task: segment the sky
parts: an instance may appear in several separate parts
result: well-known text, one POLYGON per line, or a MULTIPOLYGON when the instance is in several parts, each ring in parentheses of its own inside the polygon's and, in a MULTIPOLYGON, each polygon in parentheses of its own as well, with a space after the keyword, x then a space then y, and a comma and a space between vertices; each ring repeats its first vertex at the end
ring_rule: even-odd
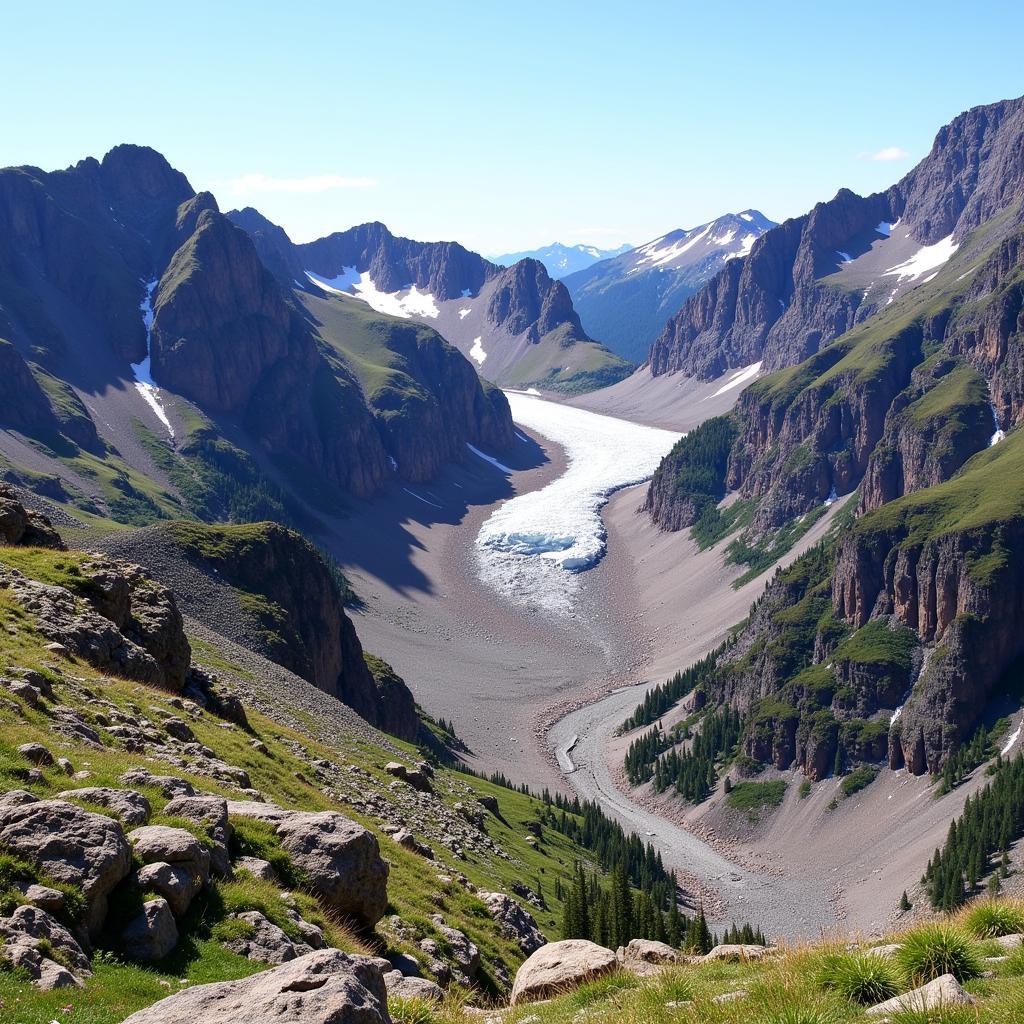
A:
POLYGON ((382 220, 396 233, 423 240, 453 239, 489 255, 557 242, 607 246, 634 243, 753 206, 776 220, 800 214, 845 186, 863 194, 890 186, 928 152, 937 129, 967 107, 1024 94, 1024 66, 1016 49, 1024 28, 1024 6, 1017 2, 916 2, 803 3, 567 0, 499 2, 277 3, 54 2, 5 6, 0 55, 0 165, 30 164, 53 170, 126 141, 156 147, 200 189, 212 190, 223 209, 254 205, 301 242, 369 220, 382 220))

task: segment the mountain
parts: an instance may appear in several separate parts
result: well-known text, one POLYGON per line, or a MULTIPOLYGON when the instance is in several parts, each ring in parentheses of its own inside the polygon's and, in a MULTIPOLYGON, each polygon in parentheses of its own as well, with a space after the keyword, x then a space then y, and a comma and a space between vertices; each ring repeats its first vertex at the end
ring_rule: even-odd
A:
POLYGON ((777 370, 747 387, 731 414, 706 423, 678 444, 651 481, 646 507, 667 530, 691 527, 703 545, 731 538, 726 556, 757 574, 841 500, 845 507, 822 543, 774 580, 704 687, 708 695, 741 711, 746 755, 781 766, 796 762, 812 777, 879 760, 914 773, 956 771, 976 730, 988 727, 1024 643, 1014 624, 1024 612, 1024 499, 1018 468, 1024 451, 1024 164, 1024 98, 971 109, 939 132, 929 155, 889 192, 863 199, 848 191, 762 236, 742 264, 729 265, 685 305, 651 351, 654 369, 710 375, 752 361, 777 370))
POLYGON ((890 190, 864 198, 844 189, 806 214, 772 229, 754 244, 747 260, 730 262, 672 317, 651 348, 650 363, 655 376, 678 371, 710 380, 728 369, 760 363, 766 372, 801 361, 911 289, 930 279, 971 232, 1019 197, 1021 186, 1019 138, 1024 116, 1024 104, 1014 100, 976 108, 958 117, 938 134, 929 155, 890 190))
POLYGON ((466 442, 500 451, 514 441, 509 410, 501 392, 479 380, 471 363, 428 327, 411 333, 405 320, 369 312, 359 319, 332 312, 342 301, 323 303, 318 323, 280 280, 284 267, 265 267, 250 236, 220 213, 212 195, 194 192, 185 177, 151 148, 119 145, 100 161, 89 158, 62 172, 25 167, 0 169, 0 398, 0 455, 13 478, 53 480, 82 507, 137 523, 187 512, 205 519, 280 517, 310 481, 365 499, 381 491, 394 474, 409 481, 425 481, 448 460, 464 458, 466 442), (375 349, 349 337, 372 331, 375 349), (378 383, 372 392, 364 384, 369 375, 378 383))
POLYGON ((605 343, 614 352, 636 363, 644 362, 656 337, 684 301, 731 261, 747 254, 759 236, 776 225, 757 210, 746 210, 738 214, 728 214, 692 229, 677 229, 650 242, 569 274, 564 282, 586 329, 605 343))
POLYGON ((353 296, 376 311, 431 326, 475 363, 479 372, 503 387, 534 387, 569 393, 590 390, 625 378, 633 367, 585 334, 565 286, 551 278, 539 260, 525 259, 505 269, 453 242, 425 243, 395 236, 381 223, 364 224, 302 245, 292 244, 285 233, 252 208, 229 213, 228 217, 250 233, 266 266, 274 272, 283 286, 296 289, 300 302, 309 294, 353 296))
POLYGON ((552 279, 559 280, 569 275, 585 269, 600 261, 615 257, 631 249, 631 245, 625 244, 613 249, 601 249, 593 246, 581 245, 567 246, 556 242, 546 247, 534 250, 505 254, 492 257, 492 262, 500 266, 508 267, 524 259, 532 259, 540 262, 544 265, 552 279))

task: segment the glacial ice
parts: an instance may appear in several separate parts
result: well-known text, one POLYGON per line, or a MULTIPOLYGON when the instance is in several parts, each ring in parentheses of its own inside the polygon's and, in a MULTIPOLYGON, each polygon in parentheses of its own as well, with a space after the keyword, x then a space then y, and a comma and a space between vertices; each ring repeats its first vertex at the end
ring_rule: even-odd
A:
POLYGON ((575 575, 595 565, 605 553, 607 539, 600 512, 612 492, 647 479, 681 435, 574 408, 518 392, 506 392, 515 422, 544 436, 565 450, 569 466, 561 476, 539 490, 514 497, 498 507, 482 525, 476 543, 479 574, 485 582, 517 604, 563 614, 571 613, 579 583, 575 575))

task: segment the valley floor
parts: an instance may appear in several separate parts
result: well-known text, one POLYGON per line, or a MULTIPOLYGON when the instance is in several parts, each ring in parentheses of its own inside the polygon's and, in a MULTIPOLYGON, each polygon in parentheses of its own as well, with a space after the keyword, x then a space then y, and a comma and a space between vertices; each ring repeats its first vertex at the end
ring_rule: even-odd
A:
MULTIPOLYGON (((355 623, 366 648, 386 654, 428 712, 450 720, 471 751, 470 763, 483 772, 501 771, 515 782, 579 793, 655 846, 717 925, 748 919, 775 936, 800 939, 851 929, 874 935, 891 922, 902 889, 912 889, 965 799, 985 783, 982 771, 951 794, 934 801, 928 780, 884 771, 876 783, 832 809, 837 783, 827 778, 801 800, 799 773, 778 773, 788 784, 784 805, 754 825, 738 812, 726 812, 720 793, 698 809, 628 790, 621 773, 622 757, 631 737, 616 737, 614 732, 650 687, 708 653, 744 617, 776 567, 734 590, 739 570, 723 563, 722 546, 701 553, 687 533, 663 534, 639 511, 645 486, 619 491, 604 509, 609 551, 597 567, 581 575, 581 592, 571 618, 533 614, 509 604, 477 579, 474 542, 482 522, 501 500, 542 487, 565 470, 564 452, 536 436, 510 462, 511 478, 479 459, 450 469, 429 487, 404 488, 345 519, 336 552, 364 605, 355 623)), ((782 560, 786 564, 821 538, 843 503, 839 501, 782 560)))

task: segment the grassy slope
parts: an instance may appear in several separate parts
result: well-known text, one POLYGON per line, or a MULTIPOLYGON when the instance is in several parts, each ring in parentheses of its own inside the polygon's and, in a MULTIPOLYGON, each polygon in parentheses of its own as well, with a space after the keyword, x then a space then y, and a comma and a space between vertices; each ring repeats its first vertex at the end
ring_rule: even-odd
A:
MULTIPOLYGON (((41 993, 12 975, 0 972, 0 1005, 18 1005, 24 1024, 47 1024, 68 1001, 76 1003, 76 1020, 93 1024, 112 1024, 137 1008, 152 1002, 185 977, 192 983, 240 976, 253 971, 253 964, 227 953, 212 937, 228 911, 253 905, 282 911, 278 893, 236 883, 219 883, 180 953, 153 967, 130 966, 101 955, 84 993, 41 993)), ((382 767, 396 755, 358 734, 338 735, 324 743, 321 729, 296 730, 249 711, 251 734, 205 713, 189 721, 198 741, 210 747, 221 759, 246 769, 254 786, 279 805, 312 810, 337 809, 372 828, 374 822, 308 779, 310 757, 361 766, 372 788, 385 793, 391 780, 382 767), (255 736, 266 744, 270 754, 261 754, 250 746, 255 736)), ((510 858, 471 853, 457 866, 478 888, 508 891, 517 880, 542 891, 549 910, 533 912, 548 935, 556 938, 562 905, 555 895, 556 878, 568 887, 575 860, 590 861, 588 853, 551 828, 537 850, 525 841, 545 805, 533 798, 440 767, 434 787, 450 803, 466 798, 462 786, 498 799, 502 818, 487 817, 487 833, 510 858)), ((119 787, 118 776, 135 766, 188 778, 198 789, 239 797, 231 787, 116 747, 108 737, 100 749, 79 746, 56 735, 46 714, 23 705, 15 711, 7 704, 0 705, 0 789, 27 787, 41 797, 80 785, 119 787), (43 769, 43 782, 26 786, 20 774, 26 765, 15 751, 24 742, 40 742, 93 774, 86 782, 76 783, 56 768, 43 769)), ((513 970, 523 957, 518 948, 501 934, 479 901, 458 883, 442 883, 429 863, 378 833, 384 855, 391 864, 389 891, 393 912, 428 935, 438 937, 430 915, 441 911, 451 925, 465 930, 479 947, 485 964, 500 958, 513 970)), ((82 685, 98 698, 114 701, 125 713, 151 715, 158 706, 178 715, 168 702, 170 695, 140 684, 101 676, 84 663, 64 664, 66 677, 51 670, 53 662, 29 616, 0 589, 0 675, 18 666, 45 672, 54 681, 57 702, 80 709, 88 720, 95 719, 82 685)), ((74 567, 83 554, 0 547, 0 561, 37 578, 81 589, 81 580, 74 567)), ((203 644, 195 644, 195 661, 213 668, 246 672, 203 644)), ((321 910, 311 906, 306 916, 325 919, 342 948, 364 948, 321 910)), ((417 950, 414 946, 382 937, 374 951, 417 950)), ((156 790, 146 790, 158 820, 166 799, 156 790)), ((390 740, 409 763, 421 755, 413 747, 390 740)))

